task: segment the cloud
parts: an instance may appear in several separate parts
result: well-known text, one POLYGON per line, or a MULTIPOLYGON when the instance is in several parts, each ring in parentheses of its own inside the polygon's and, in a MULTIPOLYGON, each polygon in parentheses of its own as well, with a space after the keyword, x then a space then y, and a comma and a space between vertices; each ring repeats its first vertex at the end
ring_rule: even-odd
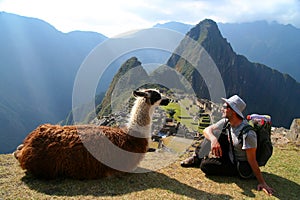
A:
POLYGON ((76 30, 84 30, 95 31, 110 36, 134 29, 145 28, 151 27, 157 23, 162 23, 170 21, 175 21, 192 24, 196 24, 205 18, 209 18, 219 22, 248 22, 260 20, 275 21, 286 24, 290 23, 300 28, 300 0, 250 0, 252 1, 244 0, 152 0, 111 0, 107 1, 93 0, 25 0, 0 0, 0 6, 1 10, 31 17, 35 17, 46 21, 53 25, 58 29, 65 32, 76 30))

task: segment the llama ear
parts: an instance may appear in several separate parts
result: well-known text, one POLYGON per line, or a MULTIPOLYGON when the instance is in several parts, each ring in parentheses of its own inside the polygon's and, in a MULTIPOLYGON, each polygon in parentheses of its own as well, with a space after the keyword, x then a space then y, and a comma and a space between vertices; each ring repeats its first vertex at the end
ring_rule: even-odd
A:
POLYGON ((148 97, 148 93, 140 91, 135 90, 134 92, 133 90, 133 95, 136 97, 148 97))

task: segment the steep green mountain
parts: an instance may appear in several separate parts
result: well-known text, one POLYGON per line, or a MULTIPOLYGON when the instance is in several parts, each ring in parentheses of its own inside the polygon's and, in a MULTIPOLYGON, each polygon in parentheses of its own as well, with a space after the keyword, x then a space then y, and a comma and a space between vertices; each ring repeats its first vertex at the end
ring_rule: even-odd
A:
POLYGON ((96 113, 100 116, 104 116, 110 114, 112 111, 112 106, 114 105, 118 106, 113 108, 116 109, 120 109, 123 105, 124 107, 124 100, 128 100, 122 98, 122 95, 126 96, 126 94, 130 93, 133 91, 129 88, 135 89, 141 83, 136 82, 136 79, 146 81, 143 83, 147 83, 148 77, 149 79, 147 72, 142 68, 141 63, 136 57, 132 57, 122 64, 118 71, 114 77, 100 105, 98 105, 96 109, 96 113), (116 94, 116 96, 113 95, 116 94))
MULTIPOLYGON (((227 96, 238 94, 247 102, 247 108, 245 113, 255 113, 268 114, 272 116, 274 126, 280 126, 289 127, 293 119, 300 116, 300 109, 297 108, 300 101, 300 84, 289 76, 281 73, 264 65, 248 61, 246 57, 236 54, 226 39, 222 37, 217 25, 213 20, 204 20, 198 24, 187 33, 187 36, 198 42, 208 53, 216 65, 224 83, 227 96)), ((174 68, 184 75, 190 82, 198 97, 203 98, 209 98, 207 86, 202 76, 189 62, 175 54, 173 54, 166 65, 174 68)), ((201 63, 199 52, 193 50, 194 46, 184 39, 178 47, 176 52, 181 52, 186 54, 193 58, 198 59, 197 62, 201 63)))
MULTIPOLYGON (((265 21, 255 21, 257 22, 239 23, 218 23, 218 27, 223 37, 227 39, 236 53, 246 56, 250 61, 264 64, 279 71, 290 75, 300 83, 300 72, 299 68, 300 58, 300 29, 290 25, 283 25, 275 22, 269 23, 265 21)), ((153 27, 161 28, 165 28, 177 31, 186 34, 195 25, 186 24, 178 22, 169 22, 162 24, 157 24, 153 27)))
POLYGON ((24 137, 38 125, 42 123, 56 123, 65 118, 71 109, 72 101, 72 92, 73 84, 77 71, 84 59, 93 48, 107 38, 99 33, 77 31, 68 33, 62 33, 44 21, 20 16, 3 12, 0 12, 0 85, 0 153, 10 152, 22 141, 24 137))

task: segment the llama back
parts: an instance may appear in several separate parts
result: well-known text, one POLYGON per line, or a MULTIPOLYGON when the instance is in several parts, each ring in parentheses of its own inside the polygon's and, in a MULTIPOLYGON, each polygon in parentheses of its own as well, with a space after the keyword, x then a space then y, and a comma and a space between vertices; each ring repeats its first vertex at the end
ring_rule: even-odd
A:
MULTIPOLYGON (((29 134, 25 139, 22 148, 16 153, 16 157, 19 161, 22 168, 38 177, 47 178, 54 178, 60 176, 64 176, 79 179, 94 179, 113 175, 120 172, 103 164, 96 159, 84 145, 95 148, 96 154, 110 156, 109 148, 105 147, 106 143, 104 142, 103 137, 108 138, 113 144, 126 151, 129 151, 137 153, 144 153, 147 151, 148 141, 144 138, 137 138, 126 134, 125 130, 116 128, 86 125, 78 126, 62 126, 46 124, 40 126, 29 134)), ((122 163, 126 169, 134 169, 143 157, 142 154, 137 154, 136 157, 129 159, 127 163, 122 163)))

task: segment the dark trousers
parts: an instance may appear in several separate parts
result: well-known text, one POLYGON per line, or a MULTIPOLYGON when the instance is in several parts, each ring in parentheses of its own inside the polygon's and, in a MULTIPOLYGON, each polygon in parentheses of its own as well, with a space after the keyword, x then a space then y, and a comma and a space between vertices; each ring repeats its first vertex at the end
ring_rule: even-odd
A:
POLYGON ((236 166, 230 160, 228 152, 229 152, 229 144, 227 135, 221 134, 218 140, 221 146, 222 150, 222 157, 220 158, 204 158, 201 163, 200 165, 200 169, 207 175, 227 176, 233 176, 238 174, 236 166))

